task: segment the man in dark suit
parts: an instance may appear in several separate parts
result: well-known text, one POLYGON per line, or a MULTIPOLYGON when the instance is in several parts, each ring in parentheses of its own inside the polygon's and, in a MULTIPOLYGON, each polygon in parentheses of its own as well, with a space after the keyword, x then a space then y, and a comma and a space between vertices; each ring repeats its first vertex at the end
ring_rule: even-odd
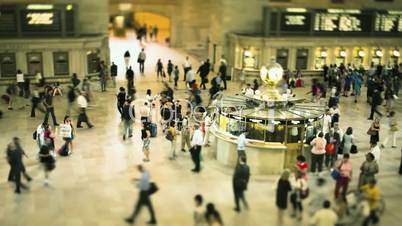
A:
POLYGON ((219 68, 219 72, 221 76, 221 77, 224 87, 225 91, 227 88, 227 81, 226 83, 227 75, 227 67, 225 63, 223 62, 221 62, 221 64, 219 68))
POLYGON ((248 204, 246 200, 244 195, 244 191, 248 189, 247 188, 250 176, 250 171, 249 167, 246 163, 246 157, 244 156, 240 156, 239 161, 239 162, 235 168, 234 174, 233 177, 233 187, 235 202, 235 209, 234 209, 236 212, 240 212, 240 198, 246 208, 247 210, 248 208, 248 204))
POLYGON ((19 194, 21 192, 20 188, 26 188, 28 187, 21 183, 21 174, 22 172, 27 181, 32 181, 31 177, 27 174, 22 160, 22 156, 26 155, 21 146, 20 147, 19 138, 14 136, 13 141, 13 142, 8 145, 7 150, 7 158, 8 162, 10 165, 10 173, 9 171, 8 181, 14 181, 16 185, 15 193, 19 194))
POLYGON ((373 93, 372 94, 371 111, 370 115, 368 119, 371 120, 373 120, 374 113, 376 112, 380 117, 382 116, 381 112, 379 112, 377 108, 380 104, 381 106, 382 100, 381 93, 378 89, 374 89, 373 93))
POLYGON ((110 68, 110 72, 114 87, 116 87, 116 78, 118 70, 118 67, 117 66, 113 61, 112 64, 110 68))

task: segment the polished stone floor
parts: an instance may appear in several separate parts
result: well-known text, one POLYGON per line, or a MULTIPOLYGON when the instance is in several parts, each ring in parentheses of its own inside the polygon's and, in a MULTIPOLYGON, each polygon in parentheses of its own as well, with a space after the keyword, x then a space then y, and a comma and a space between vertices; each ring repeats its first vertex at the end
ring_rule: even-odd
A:
MULTIPOLYGON (((36 119, 29 118, 29 108, 5 112, 4 118, 0 120, 0 147, 4 149, 13 136, 22 137, 22 145, 30 158, 24 160, 28 171, 35 179, 29 184, 30 190, 20 195, 14 194, 12 185, 6 182, 9 167, 4 158, 0 158, 0 226, 114 226, 125 225, 123 218, 130 214, 137 197, 137 191, 131 179, 138 177, 135 166, 142 162, 141 144, 139 122, 135 123, 134 138, 125 141, 121 140, 121 128, 119 116, 115 106, 115 89, 111 88, 105 93, 98 92, 97 84, 94 84, 95 101, 87 112, 95 127, 92 129, 79 129, 74 143, 74 154, 69 157, 57 159, 57 166, 51 175, 51 186, 47 187, 43 186, 43 174, 36 160, 37 147, 32 138, 32 132, 43 119, 43 114, 39 113, 36 119)), ((203 171, 199 174, 194 174, 190 171, 192 164, 188 153, 180 153, 176 161, 168 160, 169 145, 163 135, 151 140, 151 162, 144 164, 150 171, 152 179, 159 185, 160 191, 152 197, 159 224, 165 226, 192 226, 193 196, 198 193, 202 194, 207 202, 214 202, 222 215, 226 226, 262 226, 275 225, 276 219, 273 185, 278 176, 252 176, 246 196, 250 205, 249 211, 238 214, 233 211, 233 196, 231 188, 232 169, 221 165, 215 160, 207 148, 203 149, 203 171)), ((400 158, 401 135, 398 135, 398 149, 384 148, 380 164, 379 185, 385 198, 387 207, 380 225, 399 225, 402 219, 400 214, 402 197, 402 178, 397 174, 400 158)), ((341 127, 345 130, 347 126, 353 126, 360 153, 352 157, 354 168, 353 188, 355 186, 359 167, 368 148, 369 137, 365 134, 369 124, 367 118, 369 109, 364 100, 355 105, 350 98, 341 100, 341 127)), ((155 69, 156 58, 161 58, 165 62, 171 58, 175 64, 181 65, 185 57, 184 53, 156 44, 146 44, 148 56, 145 76, 136 76, 137 98, 144 98, 146 89, 151 88, 155 94, 160 91, 162 86, 160 82, 156 82, 155 69)), ((111 58, 122 68, 124 51, 129 48, 135 60, 139 47, 134 40, 111 39, 111 58)), ((60 122, 63 116, 66 101, 64 97, 56 97, 56 114, 60 122)), ((285 225, 308 225, 308 214, 306 213, 302 222, 293 220, 287 215, 285 225)), ((148 218, 148 212, 144 209, 136 225, 144 225, 148 218)), ((186 97, 183 81, 175 94, 180 97, 186 97)), ((230 83, 228 93, 238 92, 238 84, 230 83)), ((328 179, 328 197, 332 197, 333 187, 332 180, 328 179)), ((397 117, 402 120, 401 102, 397 102, 397 117)), ((300 89, 295 92, 300 95, 306 93, 307 89, 300 89)), ((60 146, 62 139, 56 139, 56 146, 60 146)), ((386 119, 381 124, 386 128, 386 119)), ((194 58, 193 63, 198 64, 194 58)))

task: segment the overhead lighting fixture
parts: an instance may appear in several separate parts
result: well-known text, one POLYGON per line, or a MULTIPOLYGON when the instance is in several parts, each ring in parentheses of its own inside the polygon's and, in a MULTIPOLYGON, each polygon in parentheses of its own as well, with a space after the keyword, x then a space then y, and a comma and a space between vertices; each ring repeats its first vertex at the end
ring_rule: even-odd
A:
POLYGON ((325 58, 327 57, 327 51, 325 50, 321 50, 320 55, 320 57, 325 58))
POLYGON ((360 14, 361 12, 360 10, 356 9, 328 9, 327 12, 330 13, 341 13, 356 14, 360 14))
POLYGON ((365 52, 363 50, 359 50, 358 53, 359 58, 360 57, 364 57, 365 56, 365 52))
POLYGON ((383 56, 383 52, 379 49, 378 48, 375 52, 375 55, 378 57, 382 57, 383 56))
POLYGON ((130 3, 121 3, 120 5, 119 3, 119 7, 118 5, 120 11, 128 11, 132 9, 132 4, 130 3))
POLYGON ((305 8, 287 8, 286 11, 289 12, 298 13, 302 13, 307 12, 307 9, 305 8))
POLYGON ((27 9, 30 10, 48 10, 53 9, 53 5, 49 4, 29 4, 28 6, 27 4, 27 9))
POLYGON ((66 7, 66 8, 67 11, 71 11, 73 9, 73 5, 72 4, 68 4, 66 7))
POLYGON ((400 57, 400 53, 398 49, 394 49, 392 52, 392 55, 395 57, 400 57))
POLYGON ((244 56, 249 57, 253 56, 252 55, 252 52, 249 50, 245 50, 244 52, 244 56))
POLYGON ((346 57, 346 51, 344 50, 340 50, 339 54, 341 58, 342 56, 342 58, 346 57))
POLYGON ((394 15, 402 15, 402 11, 390 10, 389 9, 388 13, 394 15))

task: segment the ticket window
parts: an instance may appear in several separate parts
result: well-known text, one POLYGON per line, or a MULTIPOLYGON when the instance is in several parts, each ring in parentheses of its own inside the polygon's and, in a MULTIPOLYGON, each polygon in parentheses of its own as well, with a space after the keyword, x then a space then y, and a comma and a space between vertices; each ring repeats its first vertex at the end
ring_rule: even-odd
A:
POLYGON ((244 49, 243 52, 242 68, 254 69, 258 69, 258 65, 259 51, 258 49, 244 49))
POLYGON ((327 58, 328 54, 326 49, 321 49, 319 52, 319 53, 315 60, 315 69, 322 69, 325 64, 327 64, 327 58))
POLYGON ((91 52, 87 54, 87 60, 88 70, 88 74, 93 74, 98 72, 98 67, 100 63, 100 59, 98 53, 96 52, 91 52))
POLYGON ((281 65, 284 69, 287 69, 288 67, 288 49, 278 49, 277 52, 276 59, 277 63, 281 65))
POLYGON ((54 69, 55 75, 68 75, 69 73, 69 67, 68 52, 54 52, 53 55, 54 65, 54 69))
POLYGON ((302 70, 307 69, 308 61, 308 49, 298 49, 297 52, 296 65, 296 69, 300 69, 302 70))
POLYGON ((16 64, 15 53, 0 53, 0 77, 8 77, 15 76, 16 74, 16 64))
POLYGON ((27 70, 28 75, 35 75, 38 73, 44 74, 43 73, 43 68, 42 53, 37 53, 31 52, 33 53, 27 53, 27 58, 28 72, 27 70))

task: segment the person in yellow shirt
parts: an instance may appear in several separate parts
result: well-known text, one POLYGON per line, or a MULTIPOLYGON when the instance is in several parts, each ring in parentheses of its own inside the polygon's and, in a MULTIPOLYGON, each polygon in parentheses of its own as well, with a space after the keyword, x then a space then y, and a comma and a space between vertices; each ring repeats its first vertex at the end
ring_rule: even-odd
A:
POLYGON ((177 134, 175 126, 175 122, 173 121, 171 121, 168 128, 166 137, 171 143, 171 156, 169 158, 170 160, 174 160, 176 157, 176 146, 177 134))
POLYGON ((362 186, 361 189, 363 196, 367 201, 369 205, 370 209, 370 213, 368 217, 364 220, 363 225, 363 226, 367 226, 373 224, 377 224, 379 221, 378 213, 380 206, 380 201, 381 197, 380 190, 377 185, 377 183, 375 179, 373 179, 370 183, 362 186))

